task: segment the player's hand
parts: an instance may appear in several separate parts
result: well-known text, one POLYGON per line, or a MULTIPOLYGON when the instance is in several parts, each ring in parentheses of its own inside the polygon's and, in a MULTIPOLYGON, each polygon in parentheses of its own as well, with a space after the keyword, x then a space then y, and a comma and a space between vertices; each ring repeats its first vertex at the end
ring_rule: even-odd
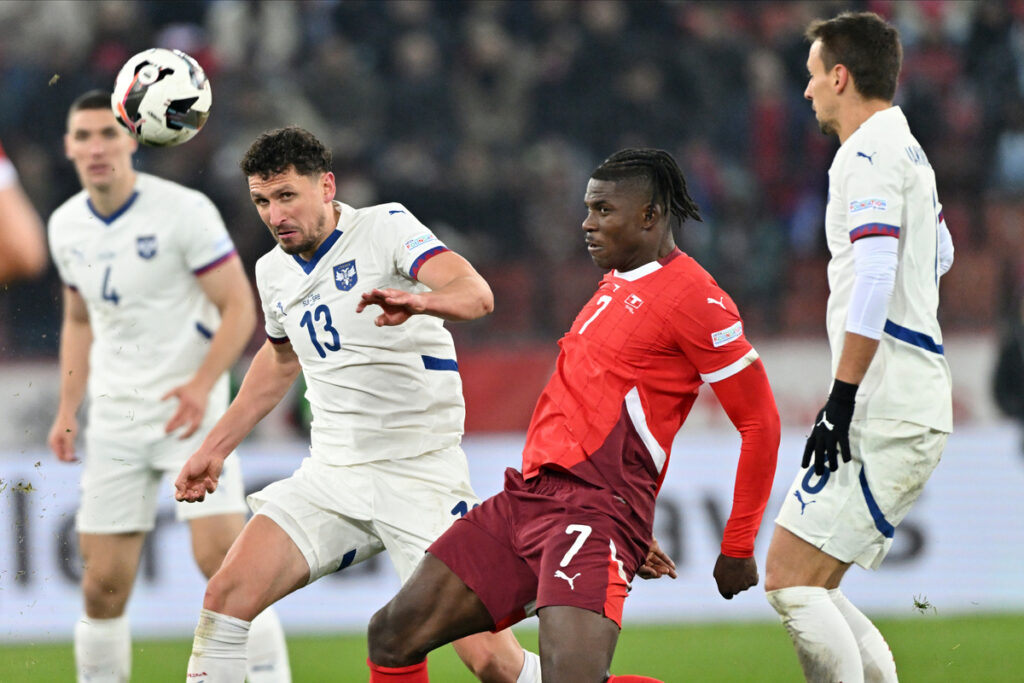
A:
POLYGON ((643 565, 637 570, 637 576, 644 579, 656 579, 666 575, 673 579, 677 578, 674 561, 660 548, 656 538, 653 538, 647 556, 643 565))
POLYGON ((200 450, 195 453, 187 460, 175 481, 175 499, 179 501, 192 502, 199 502, 203 501, 207 493, 212 493, 216 490, 220 474, 223 467, 223 458, 208 452, 200 450))
POLYGON ((209 388, 194 379, 189 382, 173 389, 165 394, 160 400, 178 399, 178 405, 177 409, 165 426, 165 433, 169 434, 183 426, 185 427, 178 439, 186 439, 196 432, 202 421, 206 411, 209 392, 209 388))
POLYGON ((357 314, 361 312, 368 306, 377 305, 384 309, 382 313, 376 317, 374 321, 377 326, 388 326, 401 325, 413 315, 424 313, 426 306, 421 295, 401 290, 390 288, 385 288, 363 293, 356 309, 357 314))
POLYGON ((75 415, 66 416, 58 414, 48 434, 47 442, 50 448, 59 460, 63 462, 78 462, 75 453, 75 441, 78 431, 78 424, 75 415))
POLYGON ((730 599, 739 593, 757 585, 759 578, 756 562, 753 557, 745 558, 733 558, 720 553, 713 572, 720 594, 726 599, 730 599))
POLYGON ((814 473, 819 476, 823 475, 826 460, 830 471, 836 471, 838 467, 837 455, 841 455, 843 462, 848 462, 852 459, 849 441, 849 431, 853 413, 858 385, 852 384, 836 379, 829 397, 825 405, 817 415, 812 431, 806 443, 801 465, 804 469, 810 465, 812 453, 814 457, 814 473))

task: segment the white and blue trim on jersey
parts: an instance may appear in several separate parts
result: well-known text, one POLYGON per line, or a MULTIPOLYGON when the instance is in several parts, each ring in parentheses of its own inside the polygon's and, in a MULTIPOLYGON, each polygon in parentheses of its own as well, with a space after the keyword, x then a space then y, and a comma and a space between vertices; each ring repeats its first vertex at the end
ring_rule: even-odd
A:
POLYGON ((307 275, 313 271, 323 257, 333 246, 342 235, 343 231, 337 228, 323 241, 309 261, 307 261, 296 254, 291 255, 294 260, 307 275))

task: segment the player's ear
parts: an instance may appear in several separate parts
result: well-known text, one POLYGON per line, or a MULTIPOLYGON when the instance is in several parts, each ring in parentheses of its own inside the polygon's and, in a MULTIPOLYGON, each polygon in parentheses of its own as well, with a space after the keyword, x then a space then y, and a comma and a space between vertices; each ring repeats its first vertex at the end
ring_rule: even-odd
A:
POLYGON ((336 181, 333 172, 326 172, 321 176, 320 187, 322 194, 322 198, 325 203, 329 203, 334 199, 336 192, 336 181))
POLYGON ((833 86, 837 94, 841 94, 851 82, 850 78, 850 73, 844 65, 840 64, 836 64, 832 71, 833 86))
POLYGON ((660 207, 653 203, 650 203, 645 206, 643 210, 643 227, 648 229, 657 224, 661 214, 660 207))

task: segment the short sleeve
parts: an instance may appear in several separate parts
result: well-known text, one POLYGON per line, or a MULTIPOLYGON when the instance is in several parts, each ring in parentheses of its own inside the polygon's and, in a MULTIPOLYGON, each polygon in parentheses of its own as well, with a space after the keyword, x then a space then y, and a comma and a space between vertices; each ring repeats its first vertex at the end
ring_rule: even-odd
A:
POLYGON ((255 279, 265 323, 265 331, 269 340, 273 343, 282 343, 289 340, 283 324, 282 318, 286 315, 283 307, 283 303, 275 297, 269 286, 269 278, 267 272, 268 264, 262 259, 256 263, 255 272, 255 279))
POLYGON ((903 205, 903 161, 898 155, 903 151, 870 140, 861 143, 853 149, 853 156, 847 161, 844 182, 844 195, 847 199, 846 214, 847 227, 851 243, 868 236, 879 235, 900 237, 903 205))
POLYGON ((744 334, 743 323, 735 304, 728 295, 717 286, 710 284, 703 287, 697 287, 679 302, 671 324, 677 342, 684 353, 698 371, 705 382, 711 383, 722 380, 747 366, 757 356, 749 357, 753 350, 744 334))
POLYGON ((387 239, 394 251, 394 261, 396 270, 413 279, 417 279, 419 270, 430 258, 449 250, 439 239, 401 204, 394 203, 381 207, 387 213, 383 218, 383 229, 379 232, 382 238, 387 239))
POLYGON ((182 207, 182 229, 183 245, 187 267, 198 276, 213 268, 235 253, 235 248, 218 210, 210 199, 198 192, 189 192, 185 199, 186 206, 182 207))

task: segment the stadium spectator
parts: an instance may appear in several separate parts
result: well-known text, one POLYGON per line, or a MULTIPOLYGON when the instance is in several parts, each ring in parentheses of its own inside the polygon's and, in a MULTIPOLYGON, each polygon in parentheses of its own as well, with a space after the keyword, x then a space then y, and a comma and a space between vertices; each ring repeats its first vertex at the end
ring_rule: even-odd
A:
POLYGON ((42 221, 22 189, 14 166, 0 144, 0 235, 3 239, 0 243, 0 285, 19 278, 36 277, 46 268, 46 248, 43 237, 42 221))
POLYGON ((766 596, 788 629, 807 681, 897 681, 893 655, 879 630, 841 593, 840 582, 853 562, 867 569, 878 568, 888 551, 896 528, 920 494, 941 456, 952 422, 951 384, 938 321, 939 279, 953 263, 953 248, 938 199, 935 176, 901 109, 893 104, 902 55, 898 31, 874 13, 843 13, 832 19, 812 21, 805 33, 811 44, 806 64, 810 79, 805 91, 823 133, 837 136, 841 145, 829 171, 829 200, 825 212, 825 234, 831 251, 827 321, 834 379, 828 400, 819 412, 804 451, 802 465, 781 507, 766 563, 766 596))
MULTIPOLYGON (((313 135, 297 126, 265 132, 251 145, 241 164, 257 211, 279 245, 259 260, 255 271, 269 338, 256 355, 233 404, 182 469, 175 486, 178 500, 197 502, 217 489, 225 458, 283 397, 302 370, 312 411, 311 454, 290 478, 274 483, 248 498, 255 514, 208 585, 188 667, 188 681, 201 676, 210 683, 243 681, 246 634, 251 620, 280 598, 318 579, 387 550, 402 582, 409 578, 430 543, 459 516, 478 504, 460 443, 465 411, 454 347, 442 320, 471 320, 490 313, 494 302, 488 285, 465 259, 448 249, 402 205, 394 202, 358 210, 334 200, 336 189, 330 153, 313 135), (375 317, 360 314, 373 305, 383 310, 375 317)), ((454 645, 466 665, 483 681, 540 682, 539 658, 523 650, 510 631, 472 636, 454 645)))
MULTIPOLYGON (((84 567, 81 584, 85 613, 73 630, 78 680, 128 680, 131 668, 130 628, 125 608, 133 586, 146 533, 154 528, 162 474, 178 470, 228 404, 228 371, 252 335, 255 315, 250 289, 231 240, 214 205, 201 193, 132 169, 132 157, 137 145, 114 119, 108 91, 88 91, 73 102, 68 115, 65 148, 83 188, 54 212, 48 226, 53 259, 64 283, 64 314, 60 338, 60 400, 47 443, 61 462, 76 462, 77 412, 88 389, 89 405, 80 505, 75 520, 84 567)), ((245 522, 244 486, 236 456, 227 462, 224 491, 200 506, 177 505, 177 518, 190 522, 194 558, 203 574, 211 577, 245 522)), ((290 681, 285 639, 276 615, 270 610, 260 616, 248 640, 250 681, 290 681)))
POLYGON ((584 199, 589 212, 582 226, 590 256, 599 267, 610 270, 562 340, 556 370, 538 401, 526 439, 521 470, 506 469, 504 490, 470 512, 432 545, 416 573, 369 623, 371 681, 427 682, 426 655, 432 648, 468 634, 503 628, 537 612, 544 679, 563 682, 652 680, 608 675, 622 620, 622 610, 632 577, 671 574, 672 564, 651 545, 655 499, 666 470, 672 443, 703 382, 708 382, 742 437, 733 506, 713 575, 726 600, 758 583, 753 544, 773 481, 780 429, 778 414, 762 363, 745 336, 737 307, 704 269, 675 246, 671 224, 700 217, 674 158, 660 150, 626 149, 611 156, 592 173, 584 199))

